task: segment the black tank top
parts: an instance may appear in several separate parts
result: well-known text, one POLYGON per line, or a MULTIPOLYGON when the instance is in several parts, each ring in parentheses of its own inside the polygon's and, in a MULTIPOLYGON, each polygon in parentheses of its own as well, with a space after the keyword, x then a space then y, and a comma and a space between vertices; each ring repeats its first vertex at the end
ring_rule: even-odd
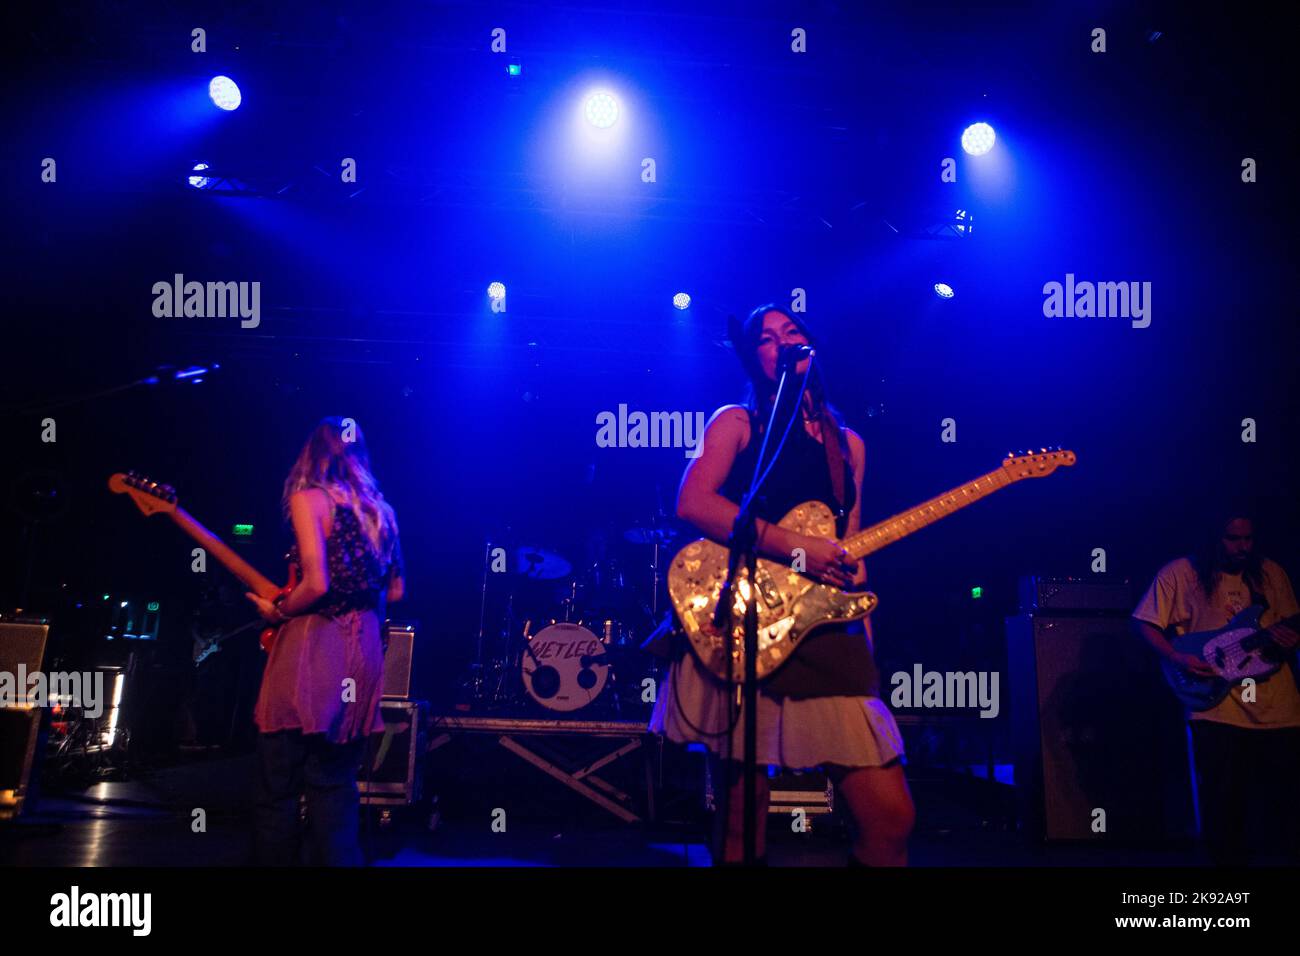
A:
MULTIPOLYGON (((806 636, 790 659, 763 684, 762 690, 767 696, 797 699, 831 696, 879 696, 879 678, 863 626, 859 623, 847 625, 827 625, 806 636)), ((813 499, 826 503, 837 516, 837 534, 843 537, 848 515, 856 502, 857 493, 847 449, 843 456, 845 501, 842 510, 835 500, 825 447, 808 433, 802 422, 795 422, 779 458, 761 487, 754 512, 763 520, 778 523, 794 506, 813 499)), ((750 411, 750 439, 744 450, 738 455, 719 493, 738 505, 752 479, 766 423, 750 411)), ((769 441, 765 461, 770 463, 786 421, 778 414, 776 430, 769 441)))
MULTIPOLYGON (((786 444, 760 489, 755 509, 756 515, 766 521, 777 523, 795 506, 810 500, 823 501, 837 516, 837 531, 842 537, 848 515, 856 501, 856 492, 847 449, 843 455, 845 501, 841 512, 835 499, 825 447, 811 436, 800 421, 791 426, 786 444)), ((736 459, 719 493, 737 505, 751 484, 767 418, 760 421, 753 412, 749 412, 750 441, 736 459)), ((771 463, 786 423, 778 417, 776 432, 769 441, 765 462, 771 463)))

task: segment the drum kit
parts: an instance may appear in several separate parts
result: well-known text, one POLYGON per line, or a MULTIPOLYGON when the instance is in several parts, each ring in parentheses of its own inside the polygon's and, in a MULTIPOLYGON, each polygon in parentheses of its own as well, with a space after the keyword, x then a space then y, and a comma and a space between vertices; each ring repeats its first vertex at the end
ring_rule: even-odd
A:
POLYGON ((488 542, 485 550, 479 625, 474 661, 461 689, 464 706, 480 712, 520 714, 546 712, 598 719, 646 719, 654 696, 644 693, 646 678, 660 684, 660 660, 639 649, 667 607, 664 576, 679 533, 659 514, 651 522, 612 532, 598 531, 587 537, 584 560, 576 565, 554 549, 517 542, 488 542))

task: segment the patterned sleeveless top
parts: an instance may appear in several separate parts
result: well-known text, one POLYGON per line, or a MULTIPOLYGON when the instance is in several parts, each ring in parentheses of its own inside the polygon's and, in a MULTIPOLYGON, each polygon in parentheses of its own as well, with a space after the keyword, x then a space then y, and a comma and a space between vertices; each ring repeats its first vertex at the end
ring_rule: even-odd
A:
MULTIPOLYGON (((351 508, 346 505, 335 503, 331 530, 326 542, 329 591, 311 608, 311 613, 337 617, 354 610, 374 610, 380 607, 390 579, 403 576, 404 570, 399 540, 394 540, 390 560, 385 564, 375 552, 351 508)), ((296 542, 290 549, 289 559, 301 576, 302 566, 296 542)))

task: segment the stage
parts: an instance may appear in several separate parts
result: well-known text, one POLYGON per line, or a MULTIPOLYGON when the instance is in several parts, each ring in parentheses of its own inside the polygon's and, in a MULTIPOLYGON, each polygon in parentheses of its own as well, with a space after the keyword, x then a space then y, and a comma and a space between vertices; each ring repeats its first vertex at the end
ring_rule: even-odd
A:
MULTIPOLYGON (((1294 288, 1290 35, 1264 12, 1172 3, 649 1, 129 4, 92 0, 16 9, 8 63, 0 414, 0 864, 17 889, 0 897, 0 926, 141 930, 153 905, 172 945, 191 916, 219 937, 261 920, 301 949, 339 913, 385 949, 398 922, 469 926, 471 946, 517 928, 539 945, 597 949, 657 934, 689 912, 730 928, 802 927, 869 944, 879 930, 1055 944, 1080 927, 1236 928, 1285 918, 1281 897, 1300 856, 1300 634, 1294 288), (498 908, 470 924, 467 897, 498 908)), ((710 945, 687 930, 662 945, 710 945)))

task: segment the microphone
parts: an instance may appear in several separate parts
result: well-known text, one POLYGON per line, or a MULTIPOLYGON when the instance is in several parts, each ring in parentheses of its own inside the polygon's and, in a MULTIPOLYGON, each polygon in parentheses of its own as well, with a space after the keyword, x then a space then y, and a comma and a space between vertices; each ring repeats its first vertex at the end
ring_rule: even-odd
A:
POLYGON ((785 346, 780 349, 777 366, 778 371, 793 369, 798 362, 806 358, 812 357, 815 353, 814 349, 810 346, 805 344, 785 346))

